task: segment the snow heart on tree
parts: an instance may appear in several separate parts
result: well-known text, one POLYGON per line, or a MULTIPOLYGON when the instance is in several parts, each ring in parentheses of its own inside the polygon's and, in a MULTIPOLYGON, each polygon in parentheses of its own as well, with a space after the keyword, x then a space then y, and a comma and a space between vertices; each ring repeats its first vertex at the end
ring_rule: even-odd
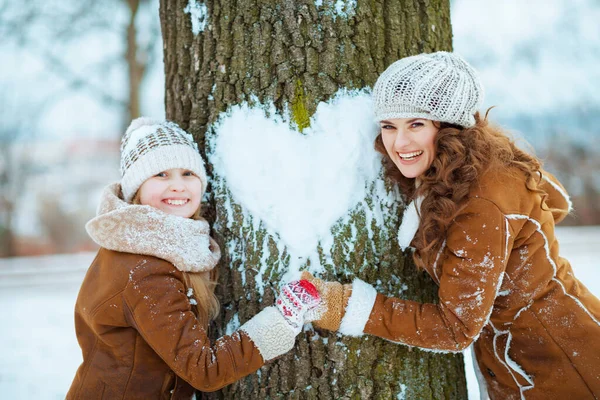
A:
POLYGON ((234 200, 252 215, 262 221, 271 234, 278 235, 290 254, 300 258, 314 260, 318 243, 324 248, 331 240, 331 227, 366 197, 374 182, 380 181, 376 189, 385 192, 380 178, 381 159, 372 146, 378 129, 374 119, 370 94, 363 91, 352 92, 343 90, 327 103, 320 103, 311 119, 310 127, 301 132, 291 125, 287 113, 281 116, 272 104, 250 106, 246 104, 234 106, 221 116, 208 134, 211 141, 210 161, 214 166, 217 178, 224 181, 234 200))

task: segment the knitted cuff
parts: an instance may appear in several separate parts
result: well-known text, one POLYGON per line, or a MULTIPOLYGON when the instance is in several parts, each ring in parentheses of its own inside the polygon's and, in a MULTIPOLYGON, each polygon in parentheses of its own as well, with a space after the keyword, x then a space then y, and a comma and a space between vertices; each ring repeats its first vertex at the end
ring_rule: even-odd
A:
POLYGON ((261 354, 265 362, 273 359, 290 351, 293 347, 295 343, 295 338, 298 332, 289 324, 278 310, 275 307, 271 306, 264 309, 240 327, 240 330, 246 332, 261 354))
POLYGON ((327 310, 315 325, 321 328, 336 332, 340 327, 340 323, 342 320, 344 309, 343 310, 344 294, 344 288, 340 282, 327 282, 327 292, 326 296, 327 306, 327 310))
POLYGON ((352 293, 348 301, 348 305, 346 309, 340 325, 339 332, 346 335, 353 336, 362 336, 364 333, 364 329, 368 321, 377 296, 376 290, 370 285, 359 279, 355 279, 352 284, 352 293))

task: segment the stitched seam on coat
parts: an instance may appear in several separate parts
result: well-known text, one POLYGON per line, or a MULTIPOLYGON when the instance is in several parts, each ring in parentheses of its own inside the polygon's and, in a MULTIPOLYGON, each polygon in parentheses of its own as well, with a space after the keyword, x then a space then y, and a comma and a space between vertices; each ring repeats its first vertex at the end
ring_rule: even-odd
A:
POLYGON ((583 309, 583 310, 596 324, 600 326, 600 321, 598 321, 595 317, 576 296, 569 294, 561 281, 555 277, 552 280, 559 284, 559 285, 562 289, 565 295, 575 301, 575 302, 579 307, 583 309))
MULTIPOLYGON (((229 385, 237 380, 242 378, 236 379, 235 372, 227 379, 222 379, 217 390, 224 387, 229 385)), ((235 363, 235 359, 232 353, 229 345, 225 348, 225 352, 229 357, 230 365, 234 366, 233 367, 233 371, 236 371, 238 370, 237 364, 235 363)), ((208 348, 210 352, 211 364, 213 359, 217 361, 217 365, 219 362, 218 358, 216 352, 217 351, 212 348, 217 346, 210 345, 210 340, 207 335, 208 344, 209 344, 208 348), (212 356, 214 351, 214 357, 212 356)), ((203 391, 208 391, 215 388, 209 384, 209 389, 204 388, 203 391)), ((232 340, 233 340, 232 335, 229 335, 232 340)), ((200 364, 197 361, 196 365, 200 364)), ((219 338, 223 340, 223 337, 219 338)), ((201 351, 201 356, 203 353, 201 351)))
MULTIPOLYGON (((171 379, 172 379, 174 384, 174 388, 173 389, 176 387, 177 383, 176 378, 175 379, 176 374, 171 370, 169 370, 164 379, 163 384, 161 388, 161 394, 165 393, 169 393, 169 385, 167 384, 171 383, 171 379)), ((172 395, 172 393, 170 397, 171 399, 172 395)))
MULTIPOLYGON (((591 319, 599 325, 600 324, 580 301, 574 296, 568 293, 562 282, 556 278, 557 273, 558 269, 553 259, 551 258, 549 244, 548 240, 538 221, 526 215, 518 214, 507 215, 507 218, 514 219, 519 219, 527 221, 532 223, 536 226, 536 230, 542 237, 544 241, 544 249, 546 253, 546 257, 549 262, 553 268, 554 275, 551 280, 556 282, 563 291, 566 296, 572 298, 581 309, 589 315, 591 319)), ((565 354, 570 362, 570 358, 565 354)), ((532 312, 536 317, 537 320, 537 315, 532 312)), ((571 362, 572 366, 574 364, 571 362)), ((576 372, 579 374, 579 371, 576 372)), ((564 352, 564 350, 560 349, 564 352)), ((548 334, 552 337, 549 333, 548 334)))
MULTIPOLYGON (((127 308, 129 314, 133 320, 135 324, 134 328, 140 333, 136 338, 136 343, 139 336, 144 337, 143 330, 137 320, 135 314, 132 310, 132 308, 127 299, 125 295, 123 298, 124 308, 127 308)), ((176 365, 172 365, 165 361, 168 366, 177 376, 182 375, 186 375, 182 372, 178 374, 179 369, 176 365), (174 369, 177 368, 177 370, 174 369)), ((159 356, 159 352, 154 348, 151 343, 146 342, 151 349, 159 356)), ((178 280, 182 285, 185 289, 185 283, 180 280, 178 280)), ((130 286, 129 281, 126 287, 130 286)), ((193 313, 191 310, 189 312, 193 313)), ((193 317, 197 319, 196 316, 193 317)))
MULTIPOLYGON (((508 244, 510 236, 511 236, 510 227, 508 220, 500 208, 492 201, 486 198, 478 197, 473 197, 472 200, 481 200, 492 204, 502 216, 505 222, 506 231, 503 231, 505 236, 504 247, 504 256, 502 260, 503 266, 503 270, 498 278, 498 282, 496 286, 493 301, 491 306, 485 317, 485 321, 482 325, 478 333, 472 337, 468 336, 461 331, 464 337, 468 338, 469 345, 478 340, 478 339, 486 325, 490 322, 490 319, 495 307, 495 302, 503 282, 504 277, 506 274, 506 268, 508 261, 508 244)), ((446 326, 453 336, 454 341, 458 343, 454 329, 450 328, 449 321, 447 321, 446 326)), ((453 311, 446 307, 461 323, 466 329, 466 324, 462 322, 462 318, 453 311)), ((438 305, 438 308, 444 320, 446 320, 446 316, 444 312, 443 313, 438 305)), ((442 247, 446 245, 447 240, 444 240, 442 247)), ((434 265, 438 262, 439 252, 434 265)), ((449 248, 450 253, 454 251, 449 248)))
MULTIPOLYGON (((136 319, 135 314, 132 310, 132 306, 128 303, 126 298, 124 297, 123 301, 129 313, 135 324, 134 328, 138 333, 136 336, 136 340, 134 346, 134 361, 132 365, 132 372, 125 387, 125 393, 131 379, 134 367, 135 367, 135 351, 137 347, 137 342, 139 338, 143 338, 145 336, 141 333, 143 332, 139 324, 136 319)), ((158 355, 160 354, 156 350, 150 343, 146 342, 151 349, 158 355)), ((178 376, 177 371, 174 371, 172 367, 169 363, 165 361, 168 367, 178 376)))
POLYGON ((536 230, 542 237, 544 241, 544 249, 546 253, 546 258, 553 268, 553 275, 552 280, 558 283, 562 289, 564 294, 574 300, 580 308, 584 310, 588 315, 596 324, 600 326, 600 322, 596 319, 579 299, 567 292, 562 282, 556 278, 558 270, 558 268, 555 262, 552 258, 550 254, 549 242, 544 232, 541 227, 541 224, 536 220, 526 215, 516 214, 507 215, 507 218, 515 219, 519 219, 528 221, 532 223, 536 226, 536 230))
POLYGON ((512 335, 509 330, 501 331, 496 328, 491 321, 489 322, 492 327, 494 331, 493 346, 495 358, 503 364, 513 379, 519 390, 520 395, 522 400, 525 400, 524 391, 531 389, 536 385, 534 385, 527 387, 523 387, 515 376, 513 372, 518 372, 520 376, 521 374, 518 370, 513 370, 506 361, 506 357, 508 356, 508 350, 510 342, 512 335), (496 342, 500 335, 507 335, 507 342, 505 346, 505 357, 504 361, 498 354, 498 350, 497 347, 496 342))
MULTIPOLYGON (((87 375, 91 367, 91 363, 87 363, 87 364, 82 372, 81 377, 81 382, 78 389, 75 392, 75 397, 76 399, 79 395, 84 384, 86 380, 87 375)), ((97 351, 98 338, 96 338, 92 349, 90 353, 89 359, 93 359, 93 357, 97 351)))
MULTIPOLYGON (((94 317, 97 312, 108 302, 112 300, 116 297, 122 294, 125 290, 129 283, 129 281, 126 285, 117 292, 101 303, 99 304, 87 314, 91 317, 90 318, 94 317)), ((99 252, 96 257, 97 259, 99 256, 99 252)), ((136 268, 139 264, 139 262, 137 266, 136 264, 136 268)))
MULTIPOLYGON (((143 336, 141 327, 136 319, 135 313, 132 311, 132 307, 131 306, 128 302, 126 297, 124 295, 123 300, 124 304, 126 307, 129 314, 133 320, 135 325, 136 326, 132 326, 138 333, 138 335, 136 335, 136 343, 139 336, 145 337, 143 336)), ((153 348, 149 342, 148 344, 157 354, 158 356, 158 352, 153 348)), ((135 345, 134 347, 134 352, 135 350, 135 345)))
POLYGON ((496 299, 498 298, 498 294, 504 281, 505 277, 508 277, 506 270, 507 269, 509 256, 508 251, 508 245, 511 235, 511 227, 508 218, 502 213, 505 223, 505 229, 506 229, 504 233, 506 237, 505 239, 504 258, 503 262, 504 264, 504 269, 502 273, 499 277, 495 292, 494 299, 492 306, 488 313, 486 317, 485 322, 482 327, 478 334, 474 337, 473 341, 477 341, 483 330, 490 322, 495 306, 496 299))
POLYGON ((125 400, 128 392, 128 387, 134 372, 136 363, 136 353, 138 342, 140 335, 138 334, 135 339, 133 353, 133 361, 129 376, 123 392, 123 400, 125 400))
POLYGON ((124 292, 125 288, 123 288, 118 292, 104 301, 97 305, 89 314, 90 318, 93 318, 100 310, 104 305, 114 299, 114 298, 119 296, 124 292))
POLYGON ((554 343, 561 351, 564 355, 569 361, 572 367, 576 372, 583 382, 586 387, 594 397, 595 398, 597 398, 592 390, 588 385, 586 381, 580 373, 579 371, 567 353, 556 341, 552 335, 548 330, 543 321, 538 318, 537 313, 536 313, 532 311, 532 314, 540 324, 541 326, 546 332, 550 338, 554 343))
POLYGON ((445 250, 447 239, 445 239, 439 249, 434 262, 432 268, 434 275, 437 280, 438 286, 440 281, 438 274, 437 273, 437 265, 441 255, 442 255, 443 251, 444 250, 445 250))
MULTIPOLYGON (((235 361, 235 357, 232 353, 231 348, 232 347, 228 346, 226 348, 226 353, 228 354, 230 361, 231 365, 233 365, 233 371, 238 371, 238 365, 235 361)), ((237 380, 235 377, 235 372, 230 379, 232 380, 224 380, 224 385, 222 386, 226 386, 236 381, 237 380)), ((241 336, 239 336, 239 331, 238 335, 240 338, 240 348, 242 344, 241 336)), ((234 340, 231 334, 230 336, 231 340, 234 340)), ((216 354, 215 355, 215 359, 217 359, 216 354)), ((212 352, 212 345, 211 347, 210 346, 212 352)))
POLYGON ((474 339, 469 337, 464 333, 468 330, 466 323, 462 320, 460 316, 456 314, 453 310, 443 304, 437 304, 437 308, 446 329, 452 337, 452 339, 456 346, 456 349, 451 349, 447 348, 441 349, 435 349, 438 350, 454 352, 461 352, 473 343, 474 339), (447 315, 447 313, 452 314, 459 322, 463 329, 455 329, 452 324, 447 315), (458 336, 459 333, 468 340, 465 341, 459 341, 458 336), (447 310, 446 312, 442 310, 447 310), (465 346, 466 342, 468 344, 465 346))

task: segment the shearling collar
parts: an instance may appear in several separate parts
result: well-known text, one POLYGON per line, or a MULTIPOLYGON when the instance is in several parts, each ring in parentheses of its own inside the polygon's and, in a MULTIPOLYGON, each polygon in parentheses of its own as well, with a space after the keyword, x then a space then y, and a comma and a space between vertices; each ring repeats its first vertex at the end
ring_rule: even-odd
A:
POLYGON ((420 209, 424 198, 420 195, 408 205, 404 211, 402 222, 399 228, 397 237, 399 245, 403 251, 409 247, 420 225, 420 209))
POLYGON ((96 217, 89 221, 86 225, 86 229, 91 238, 99 245, 110 250, 153 256, 169 261, 178 269, 185 272, 197 272, 213 270, 220 257, 220 250, 217 244, 209 235, 209 225, 204 219, 196 220, 170 215, 150 206, 128 204, 120 198, 121 189, 119 183, 114 183, 104 189, 96 217))

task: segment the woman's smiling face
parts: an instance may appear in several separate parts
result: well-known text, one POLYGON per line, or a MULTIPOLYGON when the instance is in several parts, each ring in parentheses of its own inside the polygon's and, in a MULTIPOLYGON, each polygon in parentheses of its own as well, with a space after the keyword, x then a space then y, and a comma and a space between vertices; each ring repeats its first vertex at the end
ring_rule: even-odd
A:
POLYGON ((380 121, 382 140, 388 155, 403 175, 408 178, 417 178, 428 170, 435 156, 435 137, 439 130, 430 119, 419 118, 398 118, 380 121))

